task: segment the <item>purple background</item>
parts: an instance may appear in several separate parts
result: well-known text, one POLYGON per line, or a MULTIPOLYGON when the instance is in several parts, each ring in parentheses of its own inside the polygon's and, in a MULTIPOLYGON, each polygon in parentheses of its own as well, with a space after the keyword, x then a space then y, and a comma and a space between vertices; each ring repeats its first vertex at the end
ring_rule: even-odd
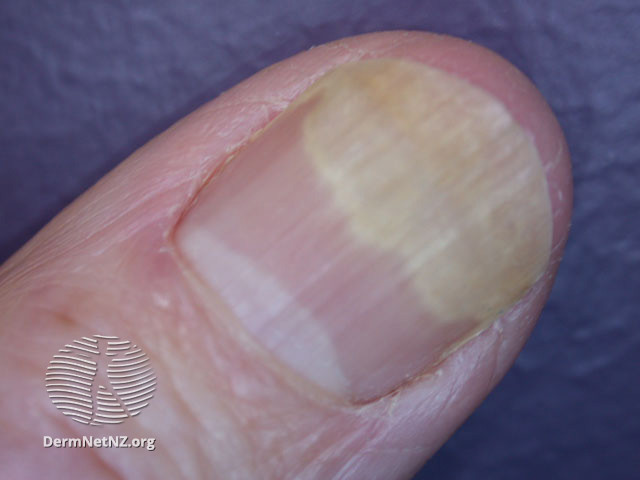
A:
POLYGON ((318 44, 344 36, 385 29, 421 29, 457 35, 490 47, 509 59, 533 79, 558 115, 573 154, 576 204, 571 237, 552 297, 527 347, 501 385, 432 460, 416 478, 463 479, 603 479, 640 478, 640 334, 639 323, 640 268, 640 7, 637 0, 535 0, 339 0, 130 1, 2 0, 0 10, 0 261, 4 260, 62 208, 135 149, 200 104, 271 63, 318 44))

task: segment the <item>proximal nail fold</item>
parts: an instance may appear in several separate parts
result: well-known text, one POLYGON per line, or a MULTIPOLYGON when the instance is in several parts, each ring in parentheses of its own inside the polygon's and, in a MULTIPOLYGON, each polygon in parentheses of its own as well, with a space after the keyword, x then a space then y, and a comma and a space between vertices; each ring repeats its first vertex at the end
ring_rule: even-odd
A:
POLYGON ((323 388, 354 401, 366 401, 385 394, 442 360, 443 356, 494 321, 524 295, 547 268, 551 248, 552 216, 544 169, 532 140, 496 98, 454 75, 416 63, 392 58, 344 64, 322 77, 252 141, 207 186, 176 232, 177 245, 186 260, 227 306, 243 327, 274 356, 278 363, 323 388))

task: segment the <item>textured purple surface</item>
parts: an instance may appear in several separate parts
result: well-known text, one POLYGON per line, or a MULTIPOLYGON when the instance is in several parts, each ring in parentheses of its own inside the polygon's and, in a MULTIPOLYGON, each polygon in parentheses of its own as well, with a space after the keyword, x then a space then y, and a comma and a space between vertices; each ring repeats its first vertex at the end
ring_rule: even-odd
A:
POLYGON ((463 479, 538 479, 542 478, 621 479, 640 478, 640 300, 640 163, 640 4, 635 0, 540 0, 533 2, 506 0, 295 0, 136 1, 2 0, 0 14, 0 262, 9 256, 51 217, 130 152, 201 103, 271 63, 309 47, 347 35, 397 28, 429 30, 465 37, 498 51, 530 76, 550 102, 566 132, 574 160, 576 209, 571 237, 554 291, 539 325, 512 372, 416 478, 463 479))

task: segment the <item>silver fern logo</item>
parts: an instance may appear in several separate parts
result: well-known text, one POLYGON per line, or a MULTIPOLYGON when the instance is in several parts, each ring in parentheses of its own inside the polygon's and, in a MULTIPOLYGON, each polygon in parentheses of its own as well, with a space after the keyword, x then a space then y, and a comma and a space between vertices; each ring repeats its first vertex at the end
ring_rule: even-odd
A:
POLYGON ((90 337, 84 337, 65 345, 54 355, 48 366, 46 374, 46 388, 49 396, 55 407, 73 420, 83 424, 97 426, 122 423, 126 420, 139 414, 152 398, 156 388, 156 377, 145 352, 137 345, 115 336, 94 335, 90 337))

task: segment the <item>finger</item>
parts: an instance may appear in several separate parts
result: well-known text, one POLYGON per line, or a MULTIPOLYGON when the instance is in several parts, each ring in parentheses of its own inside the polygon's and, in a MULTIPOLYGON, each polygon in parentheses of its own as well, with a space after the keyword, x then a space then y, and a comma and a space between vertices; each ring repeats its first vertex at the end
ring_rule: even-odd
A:
POLYGON ((32 469, 50 468, 62 476, 79 464, 88 472, 106 465, 121 476, 143 469, 182 476, 291 478, 405 478, 431 455, 486 395, 512 363, 536 320, 551 286, 568 229, 571 193, 568 155, 559 127, 538 92, 516 69, 488 51, 459 40, 425 34, 395 32, 347 39, 306 52, 264 71, 190 115, 144 147, 61 214, 3 267, 0 277, 0 303, 7 315, 2 327, 3 365, 11 365, 12 388, 4 392, 3 419, 21 417, 24 451, 40 453, 32 469), (38 434, 83 435, 88 427, 64 421, 42 392, 42 373, 55 349, 74 338, 106 331, 135 339, 147 352, 158 373, 159 393, 139 417, 117 428, 131 435, 158 437, 159 462, 149 465, 142 452, 100 451, 41 451, 38 434), (397 61, 362 62, 335 70, 307 90, 320 76, 339 65, 379 57, 397 61), (34 403, 27 413, 20 407, 27 391, 34 403))

